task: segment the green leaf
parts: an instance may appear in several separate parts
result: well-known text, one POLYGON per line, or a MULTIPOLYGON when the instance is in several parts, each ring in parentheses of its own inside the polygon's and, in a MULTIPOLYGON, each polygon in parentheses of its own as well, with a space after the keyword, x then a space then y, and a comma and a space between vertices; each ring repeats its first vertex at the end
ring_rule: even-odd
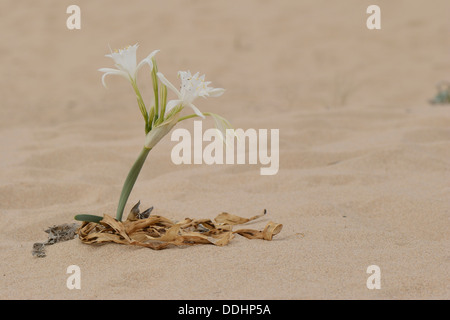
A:
MULTIPOLYGON (((144 147, 141 152, 139 156, 133 165, 125 181, 120 195, 118 207, 117 206, 116 220, 121 221, 123 213, 126 203, 136 181, 142 167, 147 157, 147 156, 151 149, 144 147)), ((149 133, 154 132, 153 130, 149 133)))
POLYGON ((78 221, 88 222, 92 222, 99 223, 102 219, 103 221, 103 217, 98 216, 94 215, 80 214, 82 215, 77 215, 73 218, 78 221))

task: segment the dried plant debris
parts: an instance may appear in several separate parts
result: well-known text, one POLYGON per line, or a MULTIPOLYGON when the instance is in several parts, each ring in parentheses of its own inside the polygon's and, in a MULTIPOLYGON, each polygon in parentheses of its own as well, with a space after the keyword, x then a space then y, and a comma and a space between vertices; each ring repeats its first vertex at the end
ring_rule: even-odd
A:
POLYGON ((33 244, 32 255, 37 257, 41 257, 41 258, 46 256, 45 249, 45 244, 43 243, 35 243, 33 244))
POLYGON ((77 231, 80 225, 76 223, 70 224, 64 224, 51 227, 45 230, 46 233, 48 233, 48 241, 41 243, 35 243, 33 246, 32 255, 38 257, 45 257, 46 255, 45 250, 45 246, 54 244, 58 242, 62 242, 74 239, 77 235, 77 231))
POLYGON ((120 244, 147 247, 156 250, 164 249, 173 246, 184 246, 202 244, 211 244, 219 246, 223 246, 228 244, 233 238, 236 233, 249 239, 257 239, 272 240, 273 236, 279 233, 282 229, 282 225, 271 221, 267 223, 264 229, 261 231, 250 229, 241 229, 233 232, 233 226, 243 224, 261 217, 267 213, 265 209, 263 214, 248 218, 244 218, 227 213, 221 213, 213 221, 209 219, 201 219, 197 220, 186 218, 184 220, 176 222, 161 216, 156 215, 149 217, 152 208, 140 213, 138 203, 132 209, 126 221, 118 221, 110 216, 105 214, 100 223, 90 222, 84 222, 78 231, 78 236, 83 243, 90 244, 116 243, 120 244))
POLYGON ((139 208, 140 204, 140 200, 131 210, 127 218, 127 220, 134 221, 141 219, 145 219, 149 217, 153 209, 153 206, 142 212, 141 213, 139 208))
POLYGON ((442 81, 437 85, 437 92, 436 96, 432 99, 430 101, 431 104, 450 104, 450 82, 442 81))

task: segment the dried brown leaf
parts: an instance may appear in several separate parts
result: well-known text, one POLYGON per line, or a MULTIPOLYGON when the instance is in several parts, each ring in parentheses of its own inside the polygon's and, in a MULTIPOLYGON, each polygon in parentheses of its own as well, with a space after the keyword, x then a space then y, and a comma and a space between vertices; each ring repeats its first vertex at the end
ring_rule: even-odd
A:
POLYGON ((266 226, 263 231, 261 231, 250 229, 240 229, 233 232, 241 235, 249 239, 257 239, 272 240, 273 236, 277 234, 281 231, 282 227, 282 224, 278 224, 271 221, 266 225, 266 226))
POLYGON ((78 230, 78 234, 80 239, 83 243, 90 244, 114 243, 146 247, 156 250, 160 250, 172 246, 180 246, 204 244, 210 244, 218 246, 223 246, 228 244, 233 238, 235 233, 239 234, 250 239, 259 239, 272 240, 272 237, 281 231, 282 225, 270 221, 262 231, 250 229, 242 229, 232 232, 233 225, 242 224, 258 218, 265 214, 259 215, 249 218, 245 218, 227 213, 221 213, 214 219, 215 223, 209 219, 201 219, 195 220, 188 218, 178 222, 174 222, 164 217, 155 215, 150 217, 142 218, 139 209, 139 203, 133 207, 127 220, 123 222, 115 219, 105 214, 101 223, 88 222, 84 223, 78 230))
POLYGON ((215 220, 218 224, 233 225, 243 224, 250 221, 254 220, 260 217, 264 216, 265 213, 251 217, 252 218, 245 218, 224 212, 220 213, 215 219, 215 220))

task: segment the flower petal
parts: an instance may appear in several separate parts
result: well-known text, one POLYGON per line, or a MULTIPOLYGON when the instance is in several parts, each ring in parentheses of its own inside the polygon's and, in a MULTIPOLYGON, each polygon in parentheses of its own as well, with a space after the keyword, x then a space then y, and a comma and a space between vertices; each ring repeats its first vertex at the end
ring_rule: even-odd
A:
POLYGON ((148 56, 139 63, 136 68, 136 73, 143 65, 147 63, 150 67, 151 70, 153 70, 153 66, 152 59, 160 50, 155 50, 148 56))
POLYGON ((105 77, 108 75, 120 75, 128 79, 129 79, 129 77, 127 73, 123 71, 115 69, 109 68, 102 68, 98 70, 105 73, 103 74, 102 79, 102 83, 105 88, 107 88, 105 81, 105 77))
POLYGON ((103 72, 115 72, 119 71, 120 73, 120 70, 112 68, 101 68, 99 69, 98 70, 98 71, 103 72))
POLYGON ((177 94, 178 98, 181 98, 181 94, 177 88, 166 79, 164 75, 160 72, 158 72, 157 75, 161 82, 169 88, 175 93, 177 94))
POLYGON ((196 114, 202 118, 205 119, 205 117, 201 111, 194 105, 191 103, 189 103, 188 106, 192 108, 195 114, 196 114))
POLYGON ((211 97, 218 97, 222 95, 225 91, 225 89, 219 88, 216 88, 212 89, 208 91, 208 95, 211 97))
POLYGON ((178 105, 183 103, 183 101, 181 100, 170 100, 166 105, 166 113, 167 115, 170 111, 172 109, 178 105))
POLYGON ((136 67, 136 52, 138 47, 138 43, 132 46, 128 46, 123 49, 120 49, 115 52, 110 52, 112 53, 105 56, 113 59, 117 68, 127 73, 131 76, 135 75, 136 67))

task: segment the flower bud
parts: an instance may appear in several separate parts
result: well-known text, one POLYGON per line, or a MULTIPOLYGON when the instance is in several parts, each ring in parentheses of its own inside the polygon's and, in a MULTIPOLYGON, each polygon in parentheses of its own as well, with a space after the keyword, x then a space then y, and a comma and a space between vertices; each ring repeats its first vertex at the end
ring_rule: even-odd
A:
POLYGON ((168 134, 171 130, 177 123, 180 116, 180 111, 173 113, 170 117, 160 124, 152 128, 152 130, 146 135, 145 144, 144 143, 145 148, 152 149, 164 136, 168 134))

